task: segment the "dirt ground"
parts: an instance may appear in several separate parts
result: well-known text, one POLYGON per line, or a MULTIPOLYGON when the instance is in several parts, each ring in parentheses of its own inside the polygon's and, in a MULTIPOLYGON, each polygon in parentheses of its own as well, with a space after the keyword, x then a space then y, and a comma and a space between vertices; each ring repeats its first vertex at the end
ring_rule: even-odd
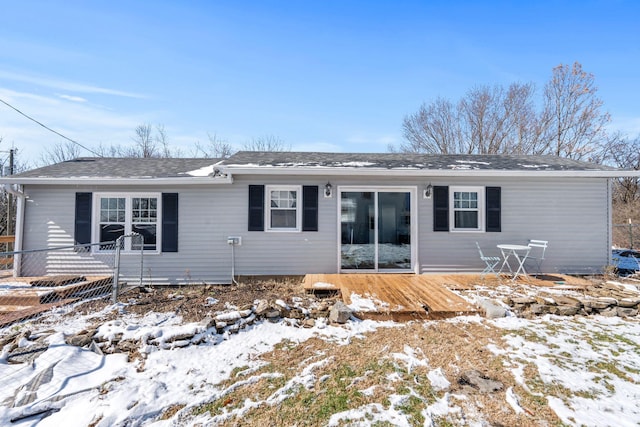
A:
MULTIPOLYGON (((273 300, 280 299, 290 304, 292 297, 309 298, 298 279, 263 280, 253 279, 247 279, 237 284, 223 285, 173 286, 158 286, 150 288, 135 288, 122 293, 118 298, 119 302, 126 303, 126 312, 143 315, 149 312, 174 312, 182 316, 185 322, 197 322, 216 312, 222 311, 230 305, 239 308, 251 307, 255 301, 260 299, 273 300)), ((78 309, 83 313, 95 312, 110 304, 110 300, 99 300, 82 304, 78 309)))

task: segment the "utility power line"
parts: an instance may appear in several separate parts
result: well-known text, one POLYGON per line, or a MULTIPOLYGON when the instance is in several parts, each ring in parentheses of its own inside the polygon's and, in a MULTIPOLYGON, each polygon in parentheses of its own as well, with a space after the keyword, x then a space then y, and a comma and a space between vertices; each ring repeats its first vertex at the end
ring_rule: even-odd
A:
POLYGON ((102 155, 93 150, 70 138, 60 133, 21 111, 7 102, 0 98, 0 102, 1 102, 18 113, 30 120, 41 126, 51 132, 73 143, 95 155, 102 158, 102 155))

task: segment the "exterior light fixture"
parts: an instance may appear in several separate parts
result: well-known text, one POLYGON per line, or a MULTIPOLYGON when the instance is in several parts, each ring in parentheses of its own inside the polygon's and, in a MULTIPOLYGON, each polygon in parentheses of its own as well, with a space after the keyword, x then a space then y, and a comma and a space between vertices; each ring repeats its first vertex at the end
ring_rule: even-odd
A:
POLYGON ((430 183, 425 187, 424 192, 424 198, 426 199, 430 199, 432 196, 433 191, 433 187, 431 183, 430 183))
POLYGON ((324 188, 324 197, 328 198, 332 197, 332 186, 330 182, 327 182, 327 183, 324 188))

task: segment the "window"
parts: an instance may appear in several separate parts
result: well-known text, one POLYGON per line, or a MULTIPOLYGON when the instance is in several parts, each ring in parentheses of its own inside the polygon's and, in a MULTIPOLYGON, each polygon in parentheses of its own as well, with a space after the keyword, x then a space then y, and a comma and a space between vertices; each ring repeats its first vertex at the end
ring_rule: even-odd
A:
POLYGON ((267 230, 272 231, 300 231, 301 215, 301 211, 299 205, 301 186, 267 186, 266 191, 267 198, 266 203, 267 208, 265 213, 266 217, 267 230))
MULTIPOLYGON (((112 242, 121 236, 136 233, 141 235, 144 240, 144 250, 157 252, 160 232, 159 224, 160 200, 159 194, 129 195, 122 195, 98 194, 96 198, 98 221, 96 221, 97 227, 94 241, 105 242, 112 242)), ((132 251, 140 250, 140 242, 135 239, 125 239, 123 250, 132 251)), ((99 249, 111 249, 106 246, 99 249)))
POLYGON ((450 192, 451 196, 450 201, 450 217, 451 231, 484 231, 484 187, 451 187, 450 192))

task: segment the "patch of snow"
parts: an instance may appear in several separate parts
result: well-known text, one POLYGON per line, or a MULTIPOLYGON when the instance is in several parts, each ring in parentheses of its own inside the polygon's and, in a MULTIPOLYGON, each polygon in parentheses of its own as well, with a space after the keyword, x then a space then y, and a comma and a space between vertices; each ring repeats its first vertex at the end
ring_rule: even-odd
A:
POLYGON ((450 383, 447 379, 443 372, 442 368, 436 368, 438 369, 431 370, 427 375, 432 387, 436 390, 445 390, 450 387, 450 383))
POLYGON ((519 400, 512 387, 508 387, 506 391, 506 400, 507 402, 512 408, 516 414, 520 414, 524 413, 524 411, 520 405, 519 400))

